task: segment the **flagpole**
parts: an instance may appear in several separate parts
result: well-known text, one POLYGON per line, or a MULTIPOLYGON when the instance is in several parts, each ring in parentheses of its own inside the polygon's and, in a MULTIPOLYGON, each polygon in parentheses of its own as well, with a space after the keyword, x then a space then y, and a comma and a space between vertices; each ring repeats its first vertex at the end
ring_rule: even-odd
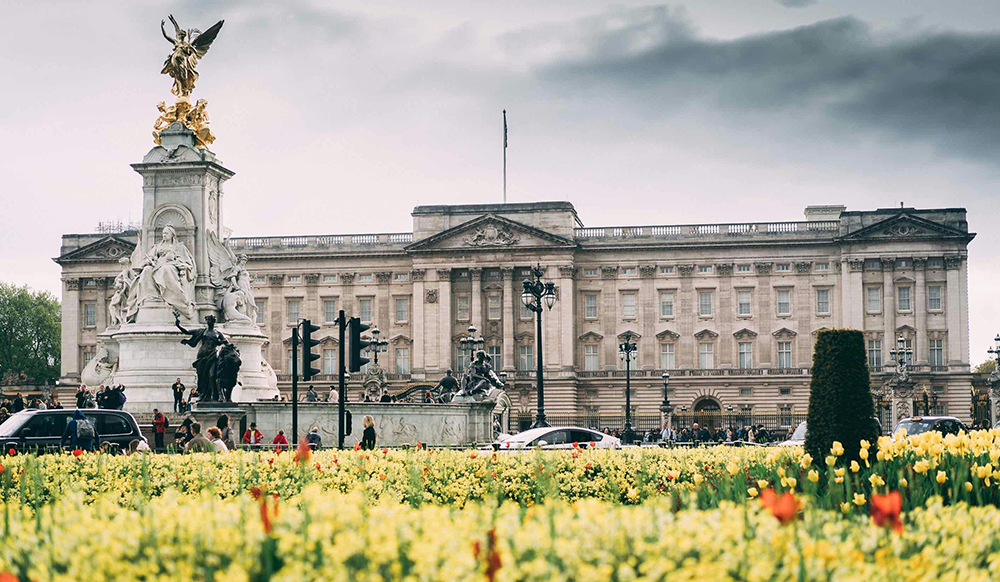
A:
POLYGON ((507 197, 506 160, 507 138, 507 131, 506 112, 504 108, 503 113, 503 124, 504 128, 503 143, 503 201, 505 205, 507 201, 507 197))

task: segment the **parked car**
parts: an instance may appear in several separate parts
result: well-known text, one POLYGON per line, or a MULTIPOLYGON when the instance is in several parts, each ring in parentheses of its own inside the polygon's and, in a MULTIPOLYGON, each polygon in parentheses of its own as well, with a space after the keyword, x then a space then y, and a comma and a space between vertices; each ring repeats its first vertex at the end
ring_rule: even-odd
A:
MULTIPOLYGON (((796 428, 790 438, 777 444, 777 446, 804 446, 807 432, 807 421, 802 421, 796 428)), ((882 426, 880 420, 877 418, 873 417, 872 420, 878 434, 882 435, 882 426)))
POLYGON ((565 427, 550 427, 530 429, 515 435, 502 437, 491 446, 495 450, 513 450, 539 447, 543 449, 567 449, 574 448, 574 443, 581 448, 620 448, 622 442, 618 438, 587 428, 565 427))
MULTIPOLYGON (((0 449, 6 455, 11 448, 20 451, 40 451, 58 449, 67 423, 72 417, 75 409, 63 409, 45 410, 27 409, 13 415, 0 426, 0 449)), ((127 450, 128 443, 135 439, 145 441, 135 419, 130 413, 118 410, 96 409, 86 409, 84 415, 94 423, 99 436, 99 444, 107 442, 117 446, 117 450, 127 450)))
POLYGON ((964 425, 958 418, 949 416, 917 416, 900 421, 893 429, 893 435, 897 434, 901 429, 905 429, 908 436, 919 434, 930 431, 937 431, 943 434, 957 434, 961 431, 967 429, 964 425))

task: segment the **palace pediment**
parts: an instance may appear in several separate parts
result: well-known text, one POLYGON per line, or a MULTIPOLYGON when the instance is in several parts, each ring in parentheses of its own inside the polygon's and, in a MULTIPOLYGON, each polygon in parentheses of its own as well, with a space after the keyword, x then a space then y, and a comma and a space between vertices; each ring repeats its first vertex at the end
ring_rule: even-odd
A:
POLYGON ((841 241, 848 242, 867 240, 878 240, 882 241, 891 240, 909 240, 954 238, 971 240, 975 235, 904 212, 901 212, 889 218, 868 226, 842 237, 841 241))
POLYGON ((129 257, 135 248, 135 243, 116 235, 108 235, 108 236, 58 257, 53 260, 59 264, 90 262, 116 262, 123 257, 129 257))
POLYGON ((487 214, 424 239, 408 245, 405 250, 416 252, 430 252, 448 250, 474 251, 479 249, 494 251, 501 249, 532 249, 544 247, 572 247, 575 243, 569 239, 493 214, 487 214))

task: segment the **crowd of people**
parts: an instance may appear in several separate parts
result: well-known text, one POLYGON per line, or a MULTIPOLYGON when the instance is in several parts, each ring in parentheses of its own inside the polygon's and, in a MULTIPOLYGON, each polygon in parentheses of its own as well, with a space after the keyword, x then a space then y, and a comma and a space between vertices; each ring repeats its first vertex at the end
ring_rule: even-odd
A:
POLYGON ((763 424, 738 427, 721 427, 714 429, 700 426, 698 422, 689 427, 683 427, 679 430, 664 425, 660 432, 646 431, 642 436, 642 442, 715 442, 719 443, 728 442, 769 443, 789 439, 793 431, 792 427, 785 431, 769 431, 763 424))
POLYGON ((124 386, 120 384, 116 386, 108 386, 102 385, 96 390, 89 388, 85 385, 82 385, 78 388, 75 396, 76 400, 76 408, 80 409, 89 408, 98 408, 105 409, 122 410, 127 399, 124 386))
POLYGON ((0 398, 0 425, 12 415, 26 409, 37 409, 41 410, 50 409, 62 409, 63 407, 59 400, 58 396, 54 393, 49 396, 42 396, 24 397, 19 391, 12 396, 7 396, 0 398))

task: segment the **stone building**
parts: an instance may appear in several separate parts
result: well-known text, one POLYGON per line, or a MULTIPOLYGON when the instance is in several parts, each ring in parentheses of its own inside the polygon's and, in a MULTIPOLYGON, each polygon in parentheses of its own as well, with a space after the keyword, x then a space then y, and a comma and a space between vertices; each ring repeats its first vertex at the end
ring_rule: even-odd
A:
MULTIPOLYGON (((937 399, 936 411, 969 420, 971 396, 966 247, 975 235, 969 232, 964 208, 848 211, 842 206, 806 207, 805 221, 657 226, 585 227, 570 202, 529 203, 415 207, 412 233, 230 238, 232 250, 249 255, 260 327, 270 339, 263 352, 287 389, 292 328, 301 317, 320 325, 322 375, 312 382, 323 387, 336 379, 338 331, 331 323, 341 309, 377 326, 389 343, 380 360, 392 390, 436 382, 447 368, 461 370, 469 359, 458 343, 471 323, 485 339, 485 349, 508 375, 515 411, 534 411, 535 324, 532 313, 520 305, 521 282, 537 263, 556 286, 559 299, 543 319, 547 413, 552 417, 622 415, 625 404, 623 368, 616 351, 625 331, 638 340, 638 360, 632 364, 632 404, 638 415, 656 416, 663 397, 661 373, 670 372, 669 399, 677 411, 746 411, 774 413, 785 426, 806 412, 812 349, 818 330, 842 327, 864 330, 874 386, 882 385, 891 369, 890 351, 901 336, 912 351, 911 375, 918 394, 925 389, 937 399)), ((107 324, 108 287, 118 271, 117 259, 133 250, 135 234, 64 235, 58 262, 63 268, 62 382, 71 386, 97 350, 97 337, 107 324)), ((352 378, 353 399, 360 388, 360 374, 352 378)))

